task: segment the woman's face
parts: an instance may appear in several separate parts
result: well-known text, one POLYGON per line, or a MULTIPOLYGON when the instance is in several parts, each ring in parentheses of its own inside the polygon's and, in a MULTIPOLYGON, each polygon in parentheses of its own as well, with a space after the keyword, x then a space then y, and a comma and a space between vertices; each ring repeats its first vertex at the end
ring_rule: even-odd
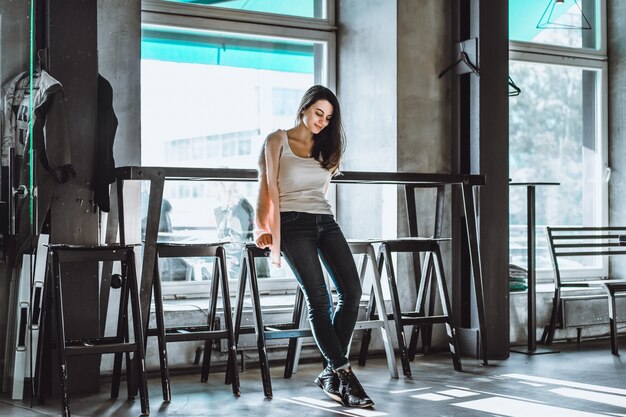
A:
POLYGON ((320 133, 330 122, 331 116, 332 118, 333 106, 326 100, 318 100, 306 109, 302 111, 302 123, 314 134, 320 133))

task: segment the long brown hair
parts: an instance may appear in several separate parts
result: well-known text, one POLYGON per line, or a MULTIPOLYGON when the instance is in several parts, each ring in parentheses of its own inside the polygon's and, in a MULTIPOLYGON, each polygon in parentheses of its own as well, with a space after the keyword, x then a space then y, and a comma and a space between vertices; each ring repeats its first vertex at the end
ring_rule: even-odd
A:
POLYGON ((320 100, 326 100, 333 106, 333 112, 328 125, 319 133, 313 135, 314 144, 311 153, 313 158, 320 162, 322 167, 334 174, 339 173, 339 167, 345 148, 345 135, 342 124, 340 107, 338 99, 330 89, 320 85, 314 85, 306 91, 302 98, 297 114, 296 124, 301 122, 303 112, 316 102, 320 100))

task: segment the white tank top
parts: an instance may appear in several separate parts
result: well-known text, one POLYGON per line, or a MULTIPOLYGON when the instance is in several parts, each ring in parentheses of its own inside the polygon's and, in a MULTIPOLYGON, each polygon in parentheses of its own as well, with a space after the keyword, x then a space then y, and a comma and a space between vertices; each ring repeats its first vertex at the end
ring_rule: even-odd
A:
POLYGON ((306 158, 295 155, 291 150, 286 132, 283 132, 283 146, 280 158, 278 178, 280 212, 294 211, 318 214, 332 214, 331 207, 324 192, 331 179, 331 173, 322 167, 318 161, 312 157, 306 158))

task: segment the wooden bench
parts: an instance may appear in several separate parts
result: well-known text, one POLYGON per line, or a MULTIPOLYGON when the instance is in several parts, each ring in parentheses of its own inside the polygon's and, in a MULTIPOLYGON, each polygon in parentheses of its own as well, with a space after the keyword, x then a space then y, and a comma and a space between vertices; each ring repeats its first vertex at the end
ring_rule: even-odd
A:
POLYGON ((551 257, 554 269, 554 281, 555 289, 550 322, 543 333, 542 342, 551 345, 556 328, 564 328, 564 300, 579 299, 604 298, 608 299, 608 312, 611 342, 611 350, 614 355, 618 355, 616 298, 622 296, 626 296, 626 279, 617 279, 603 278, 585 279, 564 277, 559 266, 559 260, 563 258, 626 255, 626 227, 546 227, 551 257), (602 291, 589 294, 588 290, 596 288, 602 291), (581 291, 575 291, 587 289, 587 293, 581 295, 581 291))

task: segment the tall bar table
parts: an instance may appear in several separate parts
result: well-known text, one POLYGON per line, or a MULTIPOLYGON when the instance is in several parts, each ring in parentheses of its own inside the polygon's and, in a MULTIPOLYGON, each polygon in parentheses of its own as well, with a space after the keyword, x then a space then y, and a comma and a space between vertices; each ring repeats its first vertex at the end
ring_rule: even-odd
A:
MULTIPOLYGON (((153 277, 153 267, 156 255, 156 246, 164 184, 166 180, 211 181, 258 181, 258 171, 251 169, 160 167, 126 166, 116 168, 118 209, 121 243, 127 244, 127 222, 123 200, 125 182, 134 180, 149 181, 150 186, 140 287, 140 299, 142 308, 144 327, 147 328, 147 311, 150 303, 151 289, 153 277)), ((391 172, 371 172, 343 171, 341 175, 333 178, 332 183, 355 184, 388 184, 405 186, 420 184, 460 186, 465 214, 470 262, 474 279, 474 286, 479 325, 481 356, 483 364, 489 364, 486 355, 487 337, 483 293, 483 280, 476 221, 475 202, 473 188, 485 185, 485 175, 426 173, 391 172)), ((409 210, 409 224, 413 223, 417 214, 409 210)))
POLYGON ((535 192, 537 186, 557 186, 561 183, 553 182, 510 182, 509 186, 525 186, 527 190, 527 293, 528 335, 527 347, 517 346, 510 349, 513 352, 531 355, 558 353, 556 350, 545 348, 538 348, 536 338, 536 237, 535 233, 536 229, 535 225, 536 221, 535 192))

